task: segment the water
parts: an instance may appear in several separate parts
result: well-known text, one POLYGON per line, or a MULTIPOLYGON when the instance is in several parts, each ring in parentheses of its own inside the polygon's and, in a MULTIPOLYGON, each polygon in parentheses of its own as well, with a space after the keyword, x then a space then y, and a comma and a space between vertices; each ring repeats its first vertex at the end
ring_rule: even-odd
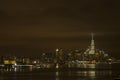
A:
POLYGON ((114 68, 109 70, 109 69, 94 70, 90 70, 76 69, 62 69, 58 70, 52 69, 45 69, 31 70, 27 70, 15 71, 17 72, 13 71, 1 71, 0 74, 0 80, 113 80, 120 75, 119 67, 118 66, 116 67, 112 67, 114 68))
POLYGON ((0 80, 112 80, 120 74, 120 72, 118 71, 105 70, 101 71, 93 71, 95 70, 85 71, 78 70, 76 71, 77 70, 73 71, 75 70, 63 71, 56 71, 42 70, 44 71, 39 71, 23 72, 15 72, 1 73, 0 76, 0 80))

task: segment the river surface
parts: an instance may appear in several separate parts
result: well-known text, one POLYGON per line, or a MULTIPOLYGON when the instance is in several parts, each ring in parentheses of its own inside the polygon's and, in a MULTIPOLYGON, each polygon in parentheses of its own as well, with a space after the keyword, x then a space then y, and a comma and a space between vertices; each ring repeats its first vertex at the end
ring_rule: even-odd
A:
POLYGON ((112 68, 114 69, 105 69, 95 70, 89 69, 91 70, 79 69, 58 69, 60 70, 56 69, 41 69, 29 70, 13 71, 1 71, 0 74, 0 80, 113 80, 119 76, 120 74, 120 69, 119 69, 120 67, 118 66, 114 67, 112 68))

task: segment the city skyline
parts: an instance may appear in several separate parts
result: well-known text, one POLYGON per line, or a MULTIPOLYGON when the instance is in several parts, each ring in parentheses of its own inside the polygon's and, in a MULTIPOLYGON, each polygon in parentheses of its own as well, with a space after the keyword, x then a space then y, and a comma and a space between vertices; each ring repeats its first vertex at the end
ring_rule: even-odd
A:
POLYGON ((102 0, 97 0, 99 1, 93 0, 75 0, 77 1, 69 0, 25 0, 27 1, 21 0, 13 0, 11 1, 7 0, 5 1, 1 1, 0 6, 0 53, 1 55, 5 54, 24 55, 38 55, 42 52, 48 52, 55 51, 56 48, 71 49, 86 49, 90 43, 91 38, 90 33, 94 32, 95 36, 94 38, 96 46, 96 47, 103 50, 107 53, 113 56, 118 57, 120 58, 120 52, 119 48, 120 44, 120 30, 119 32, 120 26, 119 20, 120 18, 120 14, 119 7, 120 9, 119 1, 115 0, 106 0, 108 1, 102 0))

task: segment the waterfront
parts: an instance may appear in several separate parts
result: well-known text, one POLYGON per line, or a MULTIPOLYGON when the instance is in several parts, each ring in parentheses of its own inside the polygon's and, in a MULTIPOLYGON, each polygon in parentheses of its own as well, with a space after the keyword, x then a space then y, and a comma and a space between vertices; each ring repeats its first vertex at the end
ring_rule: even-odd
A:
POLYGON ((65 53, 63 49, 59 49, 57 48, 54 53, 43 53, 38 57, 34 58, 26 57, 6 56, 1 56, 0 59, 0 80, 113 80, 116 78, 120 77, 120 61, 110 56, 102 50, 96 49, 95 46, 93 37, 93 33, 92 36, 90 47, 89 47, 84 51, 77 50, 73 50, 66 52, 65 53))
POLYGON ((107 70, 103 70, 95 71, 94 70, 86 71, 77 70, 77 71, 72 70, 66 71, 53 71, 46 70, 42 71, 38 71, 24 72, 13 72, 5 73, 1 73, 0 78, 0 80, 112 80, 117 77, 120 73, 120 72, 116 70, 116 71, 107 70))
MULTIPOLYGON (((49 69, 32 69, 34 70, 28 69, 23 69, 20 71, 1 71, 0 74, 0 80, 113 80, 119 76, 120 74, 120 64, 115 65, 117 64, 115 64, 111 69, 102 69, 98 70, 100 69, 96 70, 88 69, 74 68, 68 69, 70 68, 65 68, 57 69, 53 68, 49 69)), ((102 64, 101 66, 103 66, 102 64)))

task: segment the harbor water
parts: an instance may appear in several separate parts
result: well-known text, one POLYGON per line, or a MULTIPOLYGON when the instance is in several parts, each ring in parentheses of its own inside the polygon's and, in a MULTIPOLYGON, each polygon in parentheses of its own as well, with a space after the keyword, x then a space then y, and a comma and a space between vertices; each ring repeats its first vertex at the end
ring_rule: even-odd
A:
MULTIPOLYGON (((67 69, 69 68, 54 69, 55 68, 49 69, 27 69, 27 68, 19 70, 19 71, 2 70, 1 68, 0 73, 0 80, 115 80, 115 78, 118 78, 120 74, 120 64, 111 64, 111 69, 103 68, 105 69, 89 69, 77 68, 73 68, 67 69)), ((101 66, 105 67, 109 67, 107 66, 101 65, 101 66)))

